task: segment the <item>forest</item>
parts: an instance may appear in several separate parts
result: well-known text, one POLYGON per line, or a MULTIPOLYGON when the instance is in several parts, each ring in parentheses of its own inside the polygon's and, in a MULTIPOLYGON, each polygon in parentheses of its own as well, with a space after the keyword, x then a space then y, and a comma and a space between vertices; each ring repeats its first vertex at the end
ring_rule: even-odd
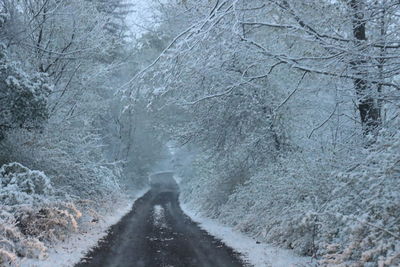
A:
POLYGON ((133 193, 148 187, 148 174, 162 170, 173 170, 180 189, 180 201, 195 211, 260 242, 291 250, 298 255, 311 257, 318 266, 400 266, 400 2, 396 0, 166 0, 133 1, 127 0, 0 0, 0 266, 21 266, 27 258, 45 262, 52 247, 92 227, 118 207, 125 205, 133 193))

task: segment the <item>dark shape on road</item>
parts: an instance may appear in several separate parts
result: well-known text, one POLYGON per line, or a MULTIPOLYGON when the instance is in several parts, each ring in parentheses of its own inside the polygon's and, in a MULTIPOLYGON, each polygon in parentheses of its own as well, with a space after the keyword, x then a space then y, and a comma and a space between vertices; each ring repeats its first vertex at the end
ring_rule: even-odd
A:
POLYGON ((76 267, 184 267, 235 267, 244 266, 237 253, 218 240, 208 234, 186 216, 180 208, 178 199, 179 193, 178 187, 174 180, 171 172, 157 173, 150 178, 151 190, 141 198, 136 201, 131 211, 117 224, 111 227, 108 235, 99 243, 98 247, 94 248, 76 267))

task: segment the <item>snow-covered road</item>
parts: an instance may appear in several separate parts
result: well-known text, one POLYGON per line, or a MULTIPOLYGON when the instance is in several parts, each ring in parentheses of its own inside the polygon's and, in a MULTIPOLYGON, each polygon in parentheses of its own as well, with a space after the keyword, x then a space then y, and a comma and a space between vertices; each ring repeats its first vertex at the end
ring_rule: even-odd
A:
POLYGON ((172 176, 166 176, 165 179, 171 179, 169 186, 154 187, 141 198, 137 200, 131 211, 117 224, 112 227, 109 234, 102 240, 98 247, 94 249, 76 266, 81 267, 100 266, 139 267, 153 267, 162 266, 187 267, 224 266, 229 267, 244 266, 237 253, 226 245, 203 230, 182 212, 178 202, 178 190, 172 176))

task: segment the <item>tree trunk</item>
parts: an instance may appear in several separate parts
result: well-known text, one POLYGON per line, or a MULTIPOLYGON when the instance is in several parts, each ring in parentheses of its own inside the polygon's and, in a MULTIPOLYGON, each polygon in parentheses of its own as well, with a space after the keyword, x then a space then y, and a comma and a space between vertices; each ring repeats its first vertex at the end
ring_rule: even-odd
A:
POLYGON ((369 84, 365 77, 369 74, 364 68, 364 65, 368 62, 364 59, 360 58, 365 51, 363 51, 363 45, 367 39, 366 36, 366 23, 364 19, 364 15, 362 8, 363 0, 350 0, 350 4, 353 14, 353 35, 355 39, 356 51, 356 59, 352 63, 352 67, 355 73, 358 78, 354 80, 354 85, 358 100, 358 108, 360 115, 364 135, 375 134, 377 129, 380 125, 381 120, 380 115, 380 111, 375 98, 372 93, 374 89, 372 87, 373 85, 369 84))

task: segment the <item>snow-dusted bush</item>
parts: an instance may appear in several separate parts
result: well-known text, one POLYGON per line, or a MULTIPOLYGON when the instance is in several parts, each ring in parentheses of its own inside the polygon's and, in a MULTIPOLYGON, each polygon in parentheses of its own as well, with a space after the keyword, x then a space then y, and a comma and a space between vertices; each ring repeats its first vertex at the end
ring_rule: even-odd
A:
POLYGON ((17 267, 17 259, 16 255, 13 254, 6 250, 0 248, 0 266, 9 267, 17 267))
POLYGON ((0 139, 6 131, 16 128, 24 128, 29 129, 41 127, 43 122, 47 119, 48 115, 47 104, 47 98, 52 89, 46 74, 42 73, 28 73, 20 67, 18 62, 12 60, 9 56, 5 45, 0 42, 0 125, 0 139))
POLYGON ((43 241, 51 241, 64 240, 72 233, 77 231, 78 227, 77 220, 80 216, 80 212, 70 213, 67 209, 53 205, 54 206, 45 207, 17 213, 18 219, 17 225, 24 235, 35 237, 43 241))
POLYGON ((230 180, 228 175, 222 179, 216 171, 205 162, 199 162, 195 165, 198 172, 191 181, 183 181, 183 200, 190 200, 202 209, 207 215, 215 217, 241 231, 258 238, 288 248, 296 249, 299 253, 312 255, 315 251, 314 239, 316 238, 316 219, 315 215, 330 191, 332 181, 319 178, 329 175, 329 171, 323 168, 323 164, 317 164, 311 168, 299 168, 306 164, 298 154, 288 154, 284 157, 280 157, 277 161, 257 170, 254 174, 249 176, 240 183, 230 180), (208 207, 215 207, 216 199, 220 198, 220 194, 225 192, 218 189, 228 185, 233 189, 225 193, 225 202, 221 203, 213 210, 208 207))
POLYGON ((44 243, 38 240, 37 238, 26 235, 22 233, 20 228, 16 224, 16 220, 12 214, 7 214, 5 217, 4 210, 0 217, 0 264, 2 260, 4 264, 8 262, 11 266, 15 266, 17 263, 17 257, 26 257, 31 258, 42 259, 46 257, 47 248, 44 243))
POLYGON ((0 158, 5 158, 9 161, 17 161, 36 169, 43 171, 52 178, 52 183, 59 193, 61 190, 63 194, 67 194, 76 199, 95 199, 109 196, 120 189, 118 183, 120 172, 120 167, 105 161, 100 138, 98 135, 89 133, 85 130, 77 131, 73 126, 68 124, 61 128, 55 129, 50 129, 51 123, 42 133, 38 133, 15 131, 8 133, 3 143, 5 149, 0 152, 0 158))
POLYGON ((225 171, 217 168, 217 163, 199 159, 193 165, 196 171, 192 176, 182 181, 182 200, 191 203, 207 215, 217 218, 221 221, 253 237, 279 246, 296 250, 300 254, 313 256, 321 258, 320 264, 324 266, 398 266, 400 262, 400 183, 400 134, 397 130, 393 132, 382 130, 375 144, 368 148, 352 149, 353 153, 345 152, 331 155, 301 152, 289 153, 259 169, 243 183, 236 183, 223 175, 225 171), (234 190, 227 192, 219 190, 231 182, 234 186, 234 190), (220 202, 221 192, 227 200, 220 202))
POLYGON ((72 233, 77 231, 78 227, 77 221, 81 216, 80 211, 76 209, 74 204, 66 201, 64 197, 57 196, 56 191, 53 189, 50 178, 42 172, 31 170, 19 163, 4 164, 0 169, 0 262, 5 265, 8 264, 11 266, 15 265, 17 261, 17 257, 24 257, 41 259, 46 258, 47 244, 60 240, 64 240, 72 233))
POLYGON ((6 205, 31 204, 39 198, 42 198, 53 193, 53 189, 50 183, 50 179, 42 172, 38 171, 33 171, 16 162, 4 165, 0 169, 0 202, 6 205))
POLYGON ((327 203, 323 213, 330 215, 334 214, 340 221, 336 220, 337 224, 341 227, 333 237, 330 246, 335 245, 336 249, 330 250, 324 262, 328 264, 343 264, 348 261, 367 266, 396 266, 400 265, 400 160, 400 133, 383 130, 374 145, 363 154, 365 158, 362 162, 357 163, 351 170, 335 173, 331 179, 337 180, 338 184, 332 193, 335 197, 327 203))
MULTIPOLYGON (((117 147, 115 139, 120 139, 121 129, 115 129, 115 123, 106 123, 119 117, 119 109, 115 104, 119 102, 119 97, 114 97, 115 89, 124 83, 119 72, 130 67, 114 67, 117 62, 116 55, 124 50, 119 44, 119 36, 109 33, 104 25, 108 24, 114 16, 100 10, 98 3, 76 0, 63 3, 56 1, 36 1, 30 2, 0 1, 0 117, 0 212, 7 210, 9 218, 2 220, 0 224, 11 229, 15 236, 0 236, 2 254, 0 265, 16 256, 41 258, 46 247, 52 242, 66 239, 70 233, 75 232, 84 220, 98 219, 97 208, 116 197, 120 191, 118 183, 121 167, 113 161, 122 161, 121 157, 106 154, 117 147), (105 137, 116 133, 117 137, 109 144, 104 141, 105 137), (75 205, 79 208, 88 212, 83 220, 75 205), (32 42, 29 36, 40 36, 39 40, 32 42), (72 59, 70 53, 79 53, 72 59), (45 46, 52 49, 40 49, 36 50, 45 46), (49 15, 48 10, 54 11, 49 15)), ((125 54, 117 56, 125 59, 125 54)), ((114 150, 119 152, 119 147, 114 150)))

